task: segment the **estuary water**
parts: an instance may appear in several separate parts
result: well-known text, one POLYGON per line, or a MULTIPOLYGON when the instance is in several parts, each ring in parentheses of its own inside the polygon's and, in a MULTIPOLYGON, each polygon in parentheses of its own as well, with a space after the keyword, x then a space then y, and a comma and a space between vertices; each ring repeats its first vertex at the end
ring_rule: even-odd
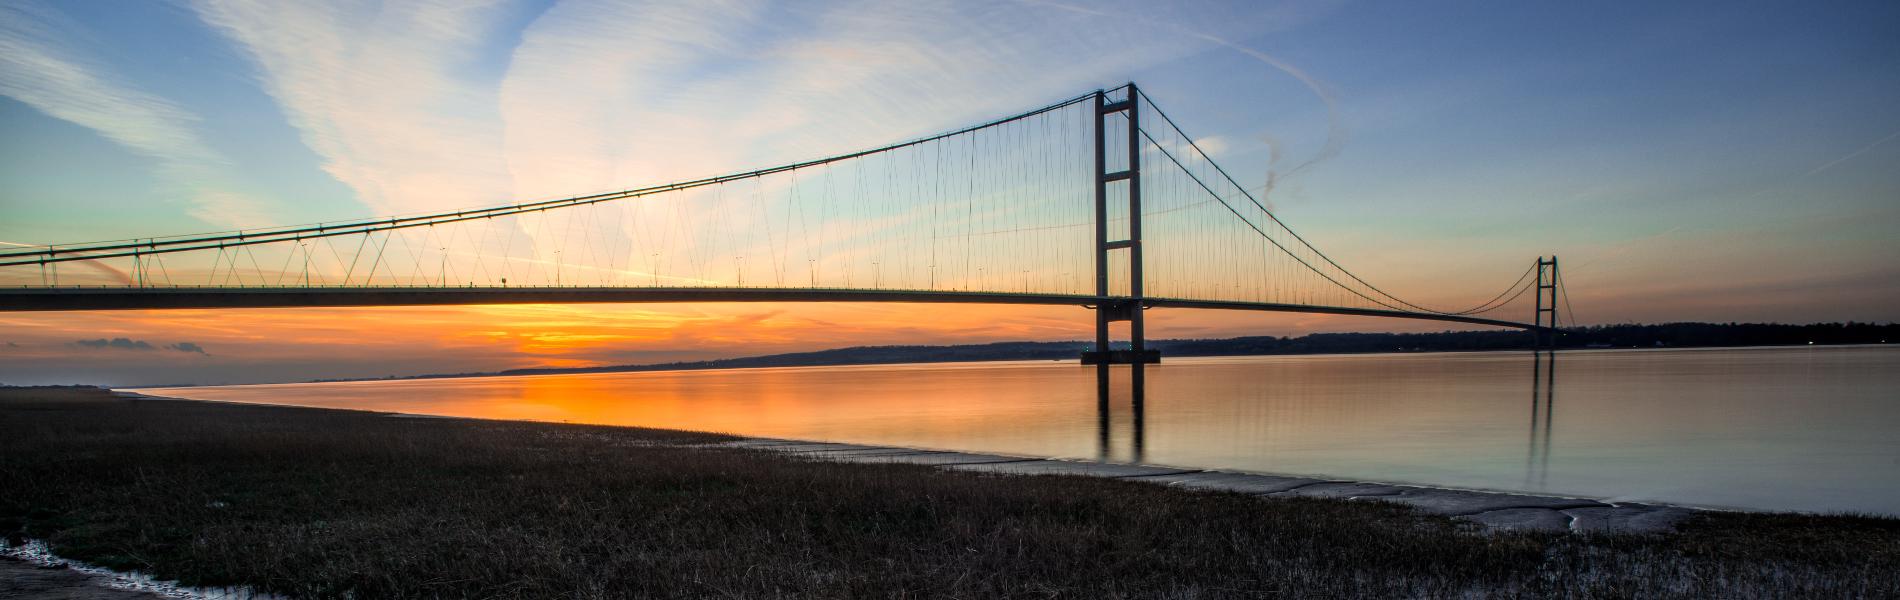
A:
POLYGON ((761 436, 1116 461, 1721 507, 1900 515, 1900 345, 1845 347, 1569 351, 1539 357, 1527 352, 1176 358, 1145 367, 1145 391, 1137 404, 1127 366, 1112 369, 1105 403, 1095 369, 1066 361, 783 368, 146 389, 142 393, 185 398, 491 418, 679 428, 761 436))

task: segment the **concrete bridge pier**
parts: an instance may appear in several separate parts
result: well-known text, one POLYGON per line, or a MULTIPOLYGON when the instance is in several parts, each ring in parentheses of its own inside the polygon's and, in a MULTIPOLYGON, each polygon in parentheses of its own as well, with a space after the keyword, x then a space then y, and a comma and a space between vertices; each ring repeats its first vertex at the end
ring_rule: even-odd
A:
MULTIPOLYGON (((1122 98, 1111 101, 1106 90, 1095 92, 1095 160, 1097 176, 1095 186, 1096 296, 1102 300, 1092 307, 1096 313, 1096 345, 1093 351, 1082 353, 1082 364, 1140 364, 1159 361, 1159 353, 1145 348, 1144 315, 1142 225, 1140 165, 1139 93, 1134 82, 1120 88, 1122 98), (1107 120, 1118 113, 1126 118, 1126 157, 1124 170, 1110 172, 1108 164, 1107 120), (1123 186, 1127 204, 1128 225, 1125 239, 1111 240, 1109 228, 1109 188, 1110 184, 1123 186), (1111 252, 1127 251, 1128 273, 1128 296, 1111 296, 1109 267, 1111 252), (1109 340, 1109 325, 1116 321, 1128 321, 1130 325, 1130 349, 1125 351, 1112 350, 1109 340)), ((1136 370, 1134 382, 1138 388, 1143 381, 1140 370, 1136 370)))

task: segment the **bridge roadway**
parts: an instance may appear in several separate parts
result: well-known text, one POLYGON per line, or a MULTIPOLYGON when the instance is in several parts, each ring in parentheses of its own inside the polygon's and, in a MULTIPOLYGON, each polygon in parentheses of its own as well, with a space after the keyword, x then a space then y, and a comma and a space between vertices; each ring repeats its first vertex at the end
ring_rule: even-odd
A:
MULTIPOLYGON (((820 288, 710 287, 643 288, 639 287, 295 287, 266 288, 177 287, 0 288, 0 311, 47 311, 187 309, 528 304, 621 303, 790 302, 871 302, 1094 306, 1105 303, 1126 302, 1130 298, 1067 294, 820 288)), ((1327 314, 1431 320, 1530 330, 1548 330, 1531 324, 1470 316, 1389 310, 1276 303, 1179 299, 1150 297, 1140 301, 1147 308, 1179 308, 1327 314)))

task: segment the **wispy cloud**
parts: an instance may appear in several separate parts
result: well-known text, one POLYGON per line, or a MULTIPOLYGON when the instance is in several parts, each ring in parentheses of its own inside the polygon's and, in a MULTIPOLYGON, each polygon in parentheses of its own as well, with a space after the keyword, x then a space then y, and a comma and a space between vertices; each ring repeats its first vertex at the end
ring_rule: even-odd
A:
MULTIPOLYGON (((1025 0, 1049 7, 1108 20, 1134 21, 1154 26, 1177 35, 1209 43, 1244 55, 1296 79, 1325 105, 1329 133, 1323 145, 1315 154, 1288 168, 1282 169, 1279 164, 1283 154, 1276 137, 1264 134, 1259 138, 1270 146, 1270 156, 1265 183, 1251 189, 1258 190, 1262 200, 1267 199, 1284 179, 1338 155, 1344 149, 1348 136, 1335 90, 1302 68, 1280 58, 1234 41, 1206 27, 1176 21, 1145 13, 1131 13, 1087 6, 1040 0, 1025 0)), ((1283 25, 1304 19, 1290 13, 1275 16, 1283 25)))
POLYGON ((378 215, 494 204, 506 198, 511 186, 497 150, 503 144, 494 110, 493 84, 478 79, 477 53, 506 8, 502 3, 443 0, 408 2, 274 2, 263 0, 199 0, 193 4, 204 20, 233 41, 258 65, 261 86, 280 104, 305 143, 321 157, 325 171, 354 190, 360 200, 378 215))
MULTIPOLYGON (((1126 79, 1130 71, 1209 47, 1204 41, 1168 32, 1159 36, 1139 25, 1017 2, 900 3, 856 1, 775 5, 744 1, 679 3, 566 0, 550 8, 523 31, 499 90, 500 115, 505 129, 505 159, 517 198, 555 197, 645 185, 780 164, 855 150, 966 124, 1126 79)), ((673 224, 728 223, 742 215, 722 214, 720 204, 682 204, 664 218, 673 224)), ((618 236, 641 239, 638 217, 618 236)))
MULTIPOLYGON (((506 152, 517 195, 528 197, 573 194, 703 174, 712 165, 727 162, 728 153, 717 143, 691 143, 684 130, 698 130, 703 137, 720 136, 732 127, 769 131, 773 126, 745 113, 729 113, 723 121, 707 119, 707 106, 681 112, 692 71, 742 55, 739 34, 753 25, 762 9, 757 5, 725 2, 664 5, 562 2, 549 10, 525 32, 500 90, 500 106, 506 132, 506 152)), ((737 164, 711 168, 737 170, 737 164)))
POLYGON ((493 46, 513 39, 499 29, 516 10, 504 3, 279 3, 262 0, 194 0, 198 14, 255 61, 259 80, 334 177, 347 184, 375 214, 402 213, 587 193, 785 162, 872 145, 1012 110, 1125 77, 1130 70, 1209 46, 1206 40, 1023 3, 892 3, 863 1, 778 5, 740 0, 695 3, 560 1, 526 26, 499 82, 481 66, 493 46))
MULTIPOLYGON (((743 0, 691 3, 562 0, 546 8, 519 32, 504 30, 522 10, 506 4, 438 1, 282 4, 265 0, 193 0, 197 14, 256 63, 258 80, 333 177, 350 186, 372 215, 403 214, 592 193, 790 162, 885 143, 1027 107, 1125 78, 1130 71, 1209 47, 1205 40, 1038 5, 1018 3, 890 3, 853 0, 824 4, 772 4, 743 0), (506 61, 493 59, 512 42, 506 61)), ((643 213, 589 242, 617 249, 653 233, 634 230, 655 220, 643 213)), ((683 204, 663 218, 672 224, 721 223, 736 217, 703 206, 683 204)), ((541 260, 560 244, 523 225, 541 260)), ((613 223, 636 203, 600 207, 613 223)))
MULTIPOLYGON (((1212 34, 1183 28, 1185 34, 1220 45, 1258 60, 1295 78, 1305 86, 1325 105, 1328 125, 1328 135, 1324 144, 1316 153, 1291 167, 1283 169, 1273 159, 1268 166, 1266 182, 1259 189, 1261 198, 1268 198, 1282 180, 1338 155, 1343 151, 1348 138, 1348 133, 1338 107, 1339 103, 1332 88, 1297 66, 1265 53, 1212 34)), ((1275 160, 1282 155, 1277 148, 1270 154, 1275 160)))
POLYGON ((160 177, 190 201, 190 214, 212 224, 233 227, 269 224, 268 212, 254 199, 232 190, 224 173, 232 164, 203 141, 194 128, 198 118, 167 100, 135 88, 69 43, 72 39, 83 38, 83 29, 45 5, 28 0, 0 5, 0 94, 12 97, 48 115, 86 127, 134 152, 155 159, 160 177))
POLYGON ((1229 151, 1230 145, 1226 138, 1222 136, 1206 136, 1193 141, 1196 147, 1210 158, 1217 158, 1229 151))

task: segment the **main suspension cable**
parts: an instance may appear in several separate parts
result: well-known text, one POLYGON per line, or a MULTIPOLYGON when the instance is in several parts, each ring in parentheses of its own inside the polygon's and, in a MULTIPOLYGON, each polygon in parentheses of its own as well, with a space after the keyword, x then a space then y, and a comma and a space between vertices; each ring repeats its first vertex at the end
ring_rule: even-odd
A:
MULTIPOLYGON (((1449 315, 1468 314, 1463 312, 1452 312, 1440 311, 1424 307, 1400 298, 1377 287, 1344 267, 1306 240, 1290 227, 1280 220, 1242 185, 1209 156, 1206 152, 1195 143, 1192 137, 1185 133, 1144 91, 1136 87, 1136 92, 1171 128, 1198 153, 1199 153, 1206 163, 1211 166, 1219 173, 1257 208, 1277 225, 1321 259, 1332 266, 1351 279, 1365 286, 1369 289, 1399 304, 1424 312, 1449 315)), ((1255 227, 1256 231, 1265 236, 1264 232, 1255 227)), ((1208 188, 1209 193, 1214 193, 1217 197, 1221 196, 1208 188)), ((1186 171, 1177 159, 1176 164, 1186 171)), ((1366 296, 1355 291, 1361 298, 1366 296)), ((1506 288, 1505 294, 1509 292, 1512 288, 1506 288)), ((1389 306, 1381 301, 1381 305, 1389 306)), ((1244 215, 1241 220, 1246 221, 1244 215)), ((1308 265, 1309 270, 1314 268, 1308 265)), ((1339 283, 1343 287, 1350 288, 1339 283)), ((1150 137, 1151 143, 1154 138, 1150 137)), ((1237 212, 1235 216, 1240 216, 1237 212)))
POLYGON ((180 252, 383 231, 521 214, 696 188, 814 167, 915 146, 1001 125, 1055 111, 1093 98, 1100 91, 1093 91, 1033 110, 948 132, 865 150, 768 168, 655 186, 520 204, 402 217, 269 228, 263 231, 240 231, 153 238, 137 238, 77 244, 36 246, 29 250, 0 251, 0 267, 136 256, 159 252, 180 252))

